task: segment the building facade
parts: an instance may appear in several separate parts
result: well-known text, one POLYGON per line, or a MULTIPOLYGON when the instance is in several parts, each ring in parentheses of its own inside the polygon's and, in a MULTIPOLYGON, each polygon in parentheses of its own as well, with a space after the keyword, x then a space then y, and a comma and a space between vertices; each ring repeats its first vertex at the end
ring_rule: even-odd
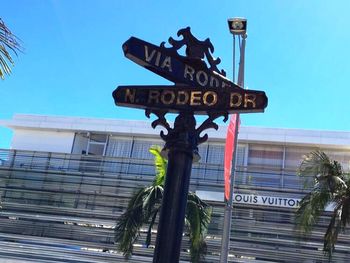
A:
MULTIPOLYGON (((0 124, 14 130, 11 150, 0 150, 2 204, 0 232, 0 241, 5 248, 0 254, 13 258, 19 249, 26 258, 58 261, 63 257, 75 262, 124 262, 123 256, 116 252, 113 242, 113 228, 118 217, 124 210, 131 194, 139 187, 150 184, 154 176, 153 157, 148 150, 151 145, 163 145, 158 131, 150 128, 150 122, 142 121, 116 120, 28 115, 15 115, 12 120, 1 120, 0 124), (44 259, 41 251, 49 251, 44 259)), ((350 132, 339 132, 249 127, 241 127, 238 139, 231 235, 229 262, 327 262, 322 251, 324 233, 328 224, 330 212, 325 212, 309 238, 304 240, 295 229, 294 214, 300 200, 310 189, 304 189, 304 181, 295 174, 303 155, 317 149, 324 150, 330 157, 340 162, 345 170, 349 170, 350 160, 350 132)), ((193 165, 190 190, 195 192, 213 206, 213 213, 207 239, 208 247, 206 262, 218 262, 221 242, 223 219, 223 158, 226 129, 224 125, 217 131, 208 131, 209 141, 199 146, 200 161, 193 165)), ((334 262, 348 262, 350 239, 345 233, 340 235, 333 258, 334 262)), ((145 248, 143 242, 145 237, 142 233, 135 247, 135 255, 128 262, 151 262, 153 247, 145 248)), ((181 256, 182 260, 188 261, 188 239, 185 234, 181 256)))

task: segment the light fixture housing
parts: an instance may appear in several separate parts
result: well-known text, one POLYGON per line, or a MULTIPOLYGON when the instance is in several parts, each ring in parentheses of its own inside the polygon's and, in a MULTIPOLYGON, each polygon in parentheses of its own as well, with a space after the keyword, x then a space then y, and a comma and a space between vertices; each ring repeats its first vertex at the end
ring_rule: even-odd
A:
POLYGON ((247 19, 243 18, 232 18, 228 19, 228 24, 230 32, 234 35, 242 35, 246 34, 247 28, 247 19))

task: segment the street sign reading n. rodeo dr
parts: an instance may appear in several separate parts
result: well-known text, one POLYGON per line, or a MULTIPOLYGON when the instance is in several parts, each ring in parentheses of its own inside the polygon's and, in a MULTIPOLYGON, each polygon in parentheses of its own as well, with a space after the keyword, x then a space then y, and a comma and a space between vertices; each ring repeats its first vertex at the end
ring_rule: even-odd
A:
POLYGON ((225 88, 205 88, 175 85, 176 86, 120 86, 113 94, 118 106, 123 106, 156 110, 159 109, 166 110, 170 112, 191 111, 195 114, 206 114, 209 112, 259 112, 266 107, 266 97, 264 92, 251 90, 247 91, 242 89, 229 86, 225 88))
POLYGON ((162 43, 159 47, 145 41, 132 37, 123 44, 123 49, 125 56, 134 62, 159 75, 177 84, 174 86, 120 86, 113 93, 113 97, 115 101, 116 105, 137 108, 156 110, 165 110, 171 112, 191 111, 195 114, 205 114, 209 112, 245 113, 256 112, 263 112, 267 105, 268 100, 264 91, 245 90, 233 83, 225 77, 225 72, 218 70, 217 66, 220 62, 220 59, 214 59, 208 50, 213 52, 214 48, 208 38, 204 41, 197 40, 191 33, 189 26, 187 28, 179 30, 178 34, 183 36, 183 40, 175 40, 169 37, 169 43, 173 46, 168 48, 162 43), (186 56, 179 55, 177 51, 184 46, 186 45, 186 56), (205 64, 204 58, 206 58, 210 67, 205 64))

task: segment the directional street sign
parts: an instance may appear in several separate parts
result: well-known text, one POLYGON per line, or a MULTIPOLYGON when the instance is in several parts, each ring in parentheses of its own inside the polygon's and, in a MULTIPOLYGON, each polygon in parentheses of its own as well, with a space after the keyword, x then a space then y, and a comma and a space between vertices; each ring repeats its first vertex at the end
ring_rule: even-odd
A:
POLYGON ((125 56, 134 62, 155 73, 175 83, 179 83, 206 88, 223 88, 231 86, 236 86, 220 72, 213 71, 212 69, 208 69, 204 61, 199 58, 191 58, 180 56, 174 48, 167 48, 161 45, 160 47, 134 37, 132 37, 123 44, 123 49, 125 56))
POLYGON ((183 36, 183 40, 175 40, 170 37, 169 42, 173 47, 165 47, 163 42, 159 47, 137 38, 132 37, 123 44, 123 49, 125 56, 134 62, 151 71, 177 84, 173 86, 119 86, 113 93, 113 95, 116 105, 137 108, 157 110, 165 110, 169 112, 175 112, 188 111, 197 114, 204 114, 215 111, 220 112, 237 113, 263 112, 267 105, 268 99, 263 91, 245 90, 235 84, 225 77, 225 72, 218 70, 217 66, 220 62, 220 58, 214 59, 209 51, 215 50, 208 38, 204 41, 200 41, 192 35, 189 28, 179 30, 178 34, 183 36), (179 55, 177 50, 186 45, 186 56, 179 55), (207 59, 209 66, 205 63, 204 58, 207 59))
POLYGON ((202 89, 204 88, 175 85, 177 86, 119 86, 113 93, 116 105, 137 108, 159 110, 166 110, 170 112, 192 111, 195 114, 206 114, 209 112, 226 112, 230 113, 239 112, 262 112, 267 103, 267 98, 264 91, 243 90, 237 87, 227 87, 224 89, 210 88, 202 89))

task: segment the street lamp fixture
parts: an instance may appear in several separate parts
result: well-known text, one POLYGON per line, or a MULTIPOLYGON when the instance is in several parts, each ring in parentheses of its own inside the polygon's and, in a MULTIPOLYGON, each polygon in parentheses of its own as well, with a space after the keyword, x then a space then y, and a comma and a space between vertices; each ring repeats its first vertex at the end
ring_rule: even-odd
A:
POLYGON ((244 35, 246 34, 247 26, 247 19, 243 18, 232 18, 228 19, 228 24, 230 32, 234 35, 244 35))

